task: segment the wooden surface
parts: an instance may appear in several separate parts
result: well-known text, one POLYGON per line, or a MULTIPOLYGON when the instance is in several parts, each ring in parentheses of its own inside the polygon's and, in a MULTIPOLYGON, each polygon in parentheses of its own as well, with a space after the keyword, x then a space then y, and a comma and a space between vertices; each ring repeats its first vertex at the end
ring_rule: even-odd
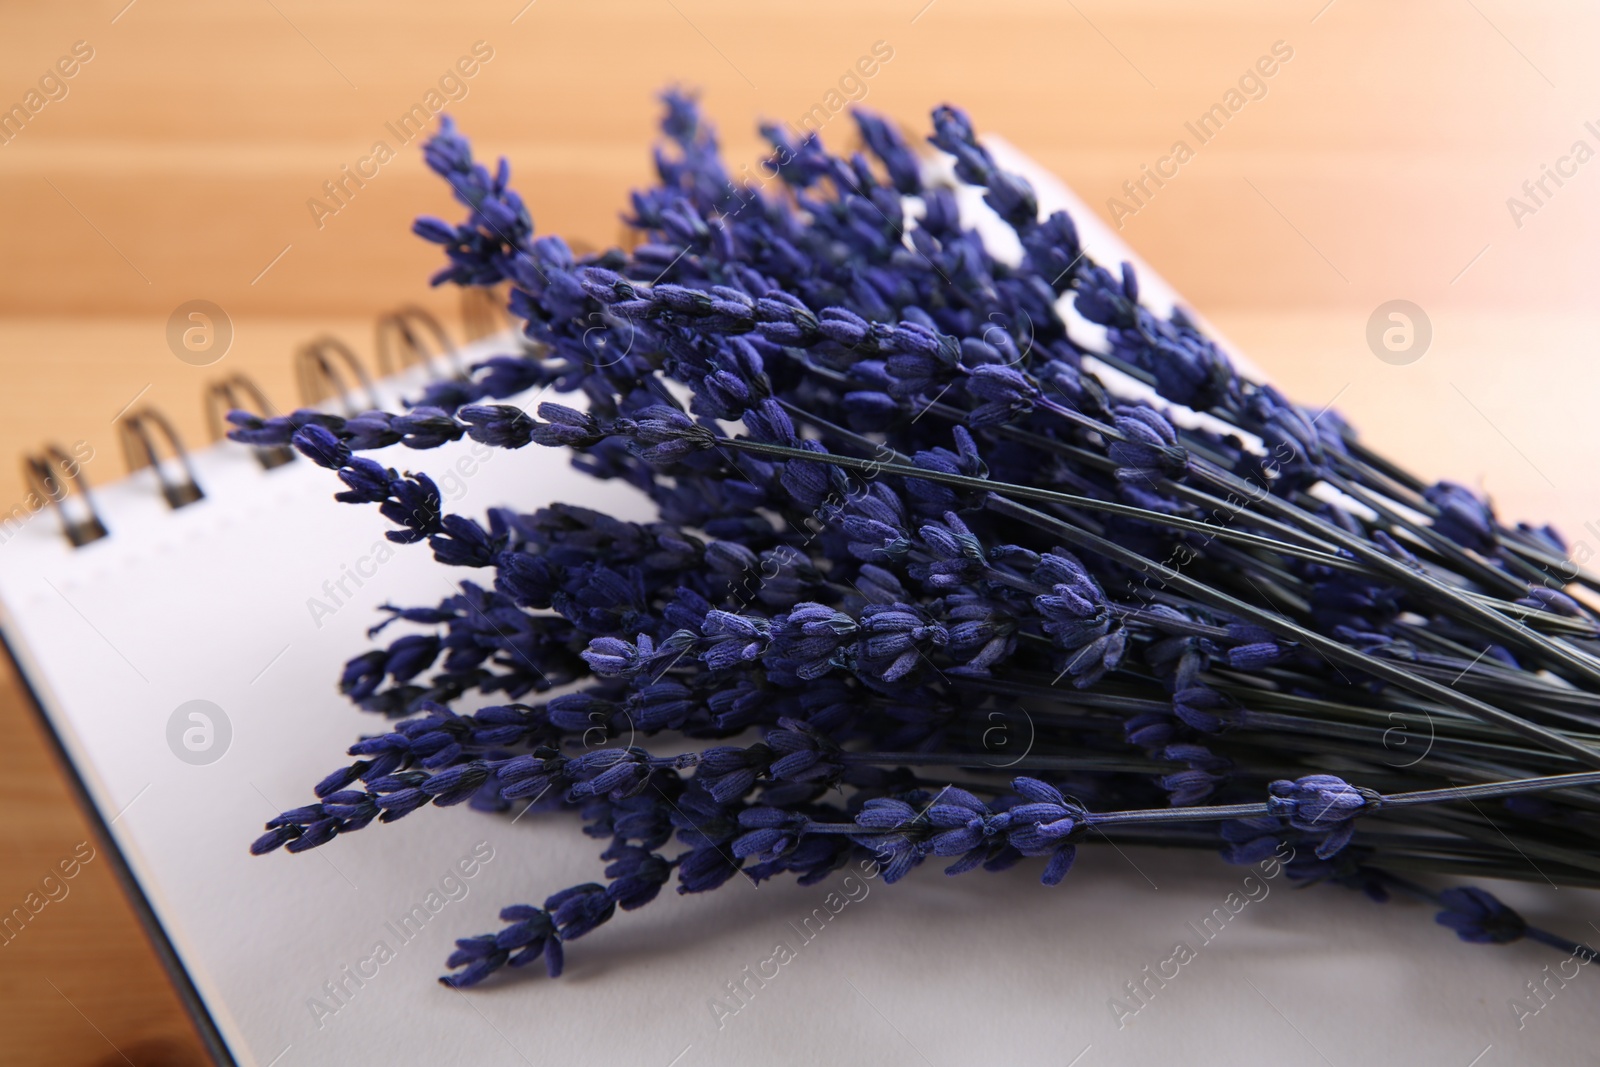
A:
MULTIPOLYGON (((647 179, 655 89, 672 80, 701 88, 735 161, 754 160, 754 119, 797 120, 881 40, 894 54, 865 85, 866 103, 919 130, 930 106, 948 99, 1055 170, 1100 210, 1183 138, 1195 154, 1123 224, 1123 234, 1232 340, 1303 404, 1336 404, 1372 441, 1430 477, 1448 476, 1489 490, 1505 516, 1556 520, 1572 536, 1600 549, 1600 494, 1595 488, 1595 266, 1600 161, 1562 162, 1578 140, 1600 149, 1600 71, 1590 58, 1600 16, 1575 2, 1516 6, 1506 0, 1232 2, 1203 6, 1160 0, 736 3, 730 0, 417 4, 112 0, 94 3, 5 5, 0 16, 0 107, 16 101, 81 40, 94 54, 0 151, 1 459, 50 439, 91 444, 90 480, 122 476, 113 420, 134 397, 164 408, 192 442, 204 437, 198 389, 222 371, 249 371, 282 404, 292 403, 286 353, 295 342, 331 328, 371 355, 370 316, 404 299, 454 307, 422 284, 436 260, 406 229, 416 212, 453 214, 411 143, 319 226, 307 202, 390 134, 385 130, 480 41, 493 51, 449 109, 485 152, 507 154, 540 226, 597 245, 615 239, 627 189, 647 179), (230 317, 236 337, 223 362, 201 369, 175 359, 164 338, 168 314, 188 299, 213 300, 230 317), (1428 354, 1405 367, 1378 361, 1364 339, 1369 314, 1396 297, 1420 304, 1434 325, 1428 354), (1205 145, 1185 130, 1281 40, 1294 53, 1205 145), (1533 202, 1520 190, 1549 164, 1570 173, 1533 202)), ((0 953, 0 1063, 199 1063, 198 1047, 101 856, 0 953)), ((0 687, 0 909, 10 910, 89 833, 15 683, 0 687)), ((12 460, 0 461, 0 511, 24 493, 12 460)), ((843 114, 822 130, 836 144, 850 135, 843 114)))

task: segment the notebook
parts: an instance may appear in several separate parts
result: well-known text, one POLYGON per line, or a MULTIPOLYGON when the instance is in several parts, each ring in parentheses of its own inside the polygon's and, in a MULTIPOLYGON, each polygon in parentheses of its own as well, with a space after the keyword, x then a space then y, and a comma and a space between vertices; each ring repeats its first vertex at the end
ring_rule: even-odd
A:
MULTIPOLYGON (((1049 890, 1031 869, 945 878, 931 864, 893 887, 850 868, 815 886, 735 881, 707 896, 664 895, 568 946, 566 975, 553 982, 531 967, 462 993, 436 983, 454 939, 499 929, 498 910, 600 876, 599 846, 569 817, 426 808, 393 825, 375 825, 300 856, 247 854, 265 819, 303 803, 356 737, 385 728, 337 694, 341 664, 367 647, 380 603, 436 603, 460 574, 434 563, 426 546, 389 546, 376 510, 334 503, 335 476, 301 459, 267 468, 249 448, 224 442, 186 454, 201 499, 173 508, 156 474, 181 488, 182 465, 170 460, 92 492, 102 537, 78 510, 79 548, 46 511, 12 528, 0 554, 0 630, 100 822, 108 860, 118 864, 219 1062, 253 1065, 625 1063, 656 1067, 744 1063, 933 1064, 1432 1063, 1458 1067, 1592 1062, 1600 972, 1537 945, 1466 946, 1415 903, 1374 904, 1342 888, 1292 889, 1279 871, 1148 850, 1087 845, 1066 883, 1049 890)), ((464 442, 431 452, 387 449, 380 463, 432 473, 456 513, 566 501, 646 520, 652 509, 630 488, 581 476, 558 450, 488 451, 464 442)), ((1600 914, 1594 893, 1508 884, 1493 888, 1534 922, 1582 938, 1600 914)), ((998 140, 997 160, 1033 180, 1045 210, 1069 209, 1100 262, 1137 258, 1058 181, 998 140)), ((373 387, 390 408, 440 368, 416 366, 373 387)), ((1009 235, 972 195, 962 205, 999 250, 1009 235)), ((516 341, 505 335, 462 347, 464 362, 509 350, 516 341)), ((1143 292, 1170 303, 1172 291, 1145 266, 1143 292)))

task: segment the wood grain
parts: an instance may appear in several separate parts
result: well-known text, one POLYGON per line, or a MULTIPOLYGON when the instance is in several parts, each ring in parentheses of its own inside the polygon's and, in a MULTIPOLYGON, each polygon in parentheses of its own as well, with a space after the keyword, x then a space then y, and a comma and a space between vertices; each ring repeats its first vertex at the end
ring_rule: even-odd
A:
MULTIPOLYGON (((434 256, 406 231, 415 213, 453 213, 416 151, 387 129, 480 42, 491 51, 448 107, 485 152, 506 154, 541 227, 596 245, 615 240, 628 188, 648 180, 655 90, 672 80, 700 87, 735 162, 755 159, 754 119, 798 120, 879 40, 894 53, 863 86, 866 103, 919 130, 929 107, 949 99, 1059 173, 1109 220, 1124 187, 1184 138, 1195 155, 1121 221, 1124 235, 1200 309, 1304 404, 1336 404, 1374 442, 1432 478, 1447 475, 1491 490, 1505 515, 1549 518, 1600 547, 1595 438, 1594 282, 1600 163, 1561 163, 1579 139, 1600 148, 1599 71, 1589 57, 1600 14, 1575 2, 1516 7, 1506 0, 1228 2, 977 0, 744 4, 726 0, 417 4, 108 0, 74 5, 6 4, 0 43, 0 109, 19 101, 81 40, 94 52, 0 148, 1 457, 53 440, 90 442, 92 481, 121 477, 113 419, 135 396, 168 410, 191 442, 205 438, 198 390, 224 370, 254 374, 280 403, 292 403, 286 355, 296 341, 332 328, 371 357, 371 315, 406 299, 451 312, 453 301, 424 289, 434 256), (1421 304, 1435 328, 1429 354, 1409 367, 1379 363, 1363 339, 1372 309, 1395 297, 1421 304), (203 369, 176 360, 164 340, 168 314, 197 297, 222 306, 236 334, 224 361, 203 369), (1186 131, 1280 40, 1294 53, 1205 144, 1186 131), (381 140, 399 151, 330 215, 307 207, 381 140), (1520 188, 1544 179, 1537 204, 1520 188), (1543 168, 1568 170, 1558 186, 1543 168)), ((0 954, 0 1062, 197 1063, 198 1047, 103 861, 93 863, 0 954)), ((88 833, 14 683, 0 686, 0 908, 13 906, 88 833)), ((21 499, 22 482, 10 460, 0 466, 0 503, 21 499)), ((843 114, 822 130, 831 142, 850 140, 843 114)))

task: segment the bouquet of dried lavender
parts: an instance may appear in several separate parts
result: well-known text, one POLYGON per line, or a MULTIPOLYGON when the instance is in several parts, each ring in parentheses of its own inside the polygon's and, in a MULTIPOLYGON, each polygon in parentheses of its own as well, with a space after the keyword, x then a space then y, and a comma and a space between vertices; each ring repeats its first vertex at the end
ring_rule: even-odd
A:
POLYGON ((538 959, 556 976, 567 944, 675 882, 684 894, 791 873, 810 883, 849 862, 875 862, 889 883, 936 857, 949 875, 1036 862, 1049 885, 1064 879, 1082 842, 1206 849, 1238 864, 1284 855, 1293 879, 1423 897, 1467 941, 1533 939, 1592 956, 1589 948, 1534 928, 1480 888, 1429 889, 1441 875, 1600 885, 1600 615, 1581 600, 1600 580, 1572 565, 1552 529, 1505 525, 1468 489, 1424 482, 1364 447, 1334 412, 1312 412, 1240 374, 1189 317, 1146 309, 1132 268, 1111 270, 1085 255, 1066 213, 1042 219, 1028 183, 997 168, 960 110, 936 109, 931 142, 1021 240, 1020 263, 997 260, 893 124, 857 111, 861 150, 845 159, 770 126, 761 182, 733 179, 692 99, 668 92, 656 186, 632 196, 635 248, 577 257, 559 237, 539 236, 502 160, 491 174, 447 121, 425 154, 470 214, 460 225, 423 217, 414 230, 449 256, 434 284, 510 288, 510 313, 524 321, 527 346, 432 387, 406 413, 231 415, 236 441, 292 445, 343 480, 342 502, 378 504, 397 543, 427 542, 440 564, 476 571, 438 605, 384 608, 408 633, 349 662, 340 686, 360 707, 394 720, 315 787, 316 802, 273 818, 251 851, 302 851, 432 804, 574 816, 604 847, 605 879, 504 909, 501 932, 459 940, 445 982, 460 987, 538 959), (423 450, 465 437, 496 447, 563 446, 592 477, 622 480, 653 500, 658 520, 635 524, 568 503, 475 518, 445 513, 435 483, 356 454, 398 443, 423 450), (581 394, 574 406, 492 404, 536 389, 581 394), (996 722, 1027 723, 1027 746, 985 747, 996 722))

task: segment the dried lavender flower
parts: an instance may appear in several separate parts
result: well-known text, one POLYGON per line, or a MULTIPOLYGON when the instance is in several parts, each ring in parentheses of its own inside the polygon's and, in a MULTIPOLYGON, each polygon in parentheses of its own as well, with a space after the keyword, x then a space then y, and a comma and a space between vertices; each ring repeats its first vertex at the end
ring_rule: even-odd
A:
POLYGON ((951 875, 1031 863, 1047 885, 1062 883, 1083 846, 1102 841, 1207 849, 1242 864, 1297 846, 1290 877, 1426 898, 1465 941, 1584 947, 1531 927, 1482 889, 1419 887, 1410 872, 1454 873, 1457 859, 1486 876, 1600 885, 1592 788, 1600 782, 1600 618, 1580 591, 1600 581, 1565 564, 1563 543, 1547 528, 1503 525, 1488 502, 1455 483, 1426 484, 1364 446, 1346 423, 1247 379, 1181 308, 1161 318, 1145 307, 1134 268, 1095 263, 1064 212, 1042 219, 1029 183, 1000 169, 961 110, 938 107, 929 140, 1022 241, 1021 264, 997 262, 890 121, 862 111, 854 119, 867 152, 847 158, 766 127, 778 192, 735 183, 692 96, 668 91, 654 186, 632 196, 635 248, 578 256, 558 237, 539 235, 503 160, 491 173, 447 119, 424 153, 468 213, 460 223, 418 218, 413 231, 446 253, 434 284, 509 286, 528 347, 428 388, 405 413, 230 415, 233 439, 259 446, 291 444, 341 480, 340 502, 376 505, 398 544, 426 542, 440 565, 473 569, 440 604, 383 608, 401 635, 350 660, 338 684, 357 705, 390 720, 313 788, 316 801, 271 819, 251 852, 303 851, 431 807, 466 803, 492 817, 525 804, 603 841, 604 878, 504 909, 500 932, 458 940, 445 983, 462 988, 541 959, 558 976, 568 943, 653 900, 675 878, 680 894, 791 874, 808 885, 849 862, 876 862, 891 883, 937 856, 951 875), (571 505, 454 516, 425 472, 401 473, 359 454, 396 445, 422 451, 465 438, 496 448, 563 447, 589 475, 622 479, 651 498, 657 519, 635 524, 571 505), (983 757, 984 725, 1028 701, 1031 747, 1003 769, 983 757), (1404 769, 1385 759, 1394 722, 1427 719, 1433 745, 1404 769), (1094 361, 1149 383, 1158 402, 1117 395, 1094 361), (472 693, 513 701, 560 688, 547 702, 452 710, 472 693), (500 402, 539 387, 575 397, 526 410, 500 402), (1193 429, 1178 408, 1208 412, 1231 432, 1193 429), (1067 306, 1105 338, 1075 337, 1067 306))

